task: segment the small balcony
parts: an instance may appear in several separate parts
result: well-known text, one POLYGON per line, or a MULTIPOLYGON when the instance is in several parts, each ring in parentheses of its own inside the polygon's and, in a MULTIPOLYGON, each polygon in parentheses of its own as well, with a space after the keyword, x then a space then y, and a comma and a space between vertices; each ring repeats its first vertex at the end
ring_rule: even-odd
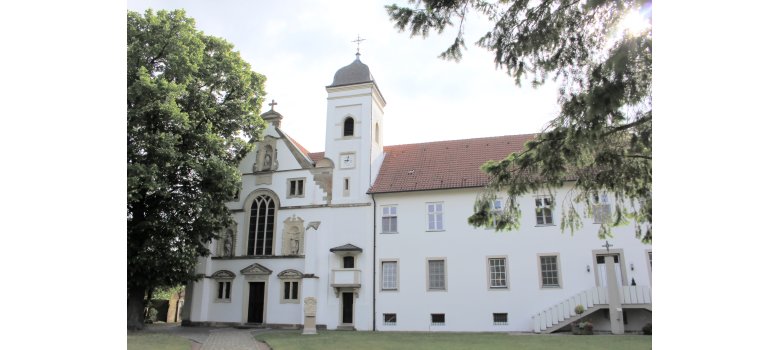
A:
POLYGON ((331 286, 337 288, 360 288, 361 286, 360 282, 361 274, 361 270, 355 269, 333 269, 331 275, 331 286))

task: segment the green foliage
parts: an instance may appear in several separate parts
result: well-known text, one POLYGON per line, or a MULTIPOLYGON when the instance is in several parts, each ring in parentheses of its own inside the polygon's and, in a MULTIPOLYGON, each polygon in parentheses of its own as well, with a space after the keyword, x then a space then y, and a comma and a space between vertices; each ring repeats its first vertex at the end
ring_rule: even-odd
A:
POLYGON ((490 184, 474 205, 474 214, 467 220, 474 226, 494 227, 498 230, 517 229, 520 211, 515 202, 520 196, 531 193, 548 192, 572 181, 575 189, 556 201, 562 208, 561 229, 573 232, 581 226, 581 215, 592 215, 592 199, 595 194, 609 192, 615 196, 613 217, 601 225, 598 236, 611 237, 611 227, 634 221, 637 237, 648 243, 652 241, 652 32, 648 29, 637 33, 617 28, 620 21, 631 11, 650 11, 640 0, 606 0, 592 1, 546 0, 535 2, 524 0, 500 0, 493 2, 477 0, 413 0, 414 8, 386 6, 388 14, 399 30, 408 30, 412 36, 426 36, 431 28, 441 32, 457 20, 459 29, 454 42, 440 57, 458 60, 464 47, 463 22, 470 10, 485 15, 495 26, 475 43, 493 52, 496 66, 506 70, 519 86, 529 76, 533 87, 542 84, 551 77, 560 83, 560 112, 533 141, 501 161, 484 163, 483 169, 490 176, 490 184), (506 193, 510 198, 503 213, 490 212, 489 204, 499 193, 506 193))
POLYGON ((218 232, 230 224, 231 216, 224 203, 232 198, 241 182, 237 166, 241 158, 251 150, 252 142, 260 138, 265 125, 259 114, 263 98, 265 77, 253 71, 226 40, 206 35, 197 30, 193 19, 187 18, 182 10, 154 12, 148 9, 143 15, 131 11, 127 12, 127 280, 128 292, 158 287, 177 286, 196 278, 192 273, 199 256, 206 256, 209 252, 206 246, 218 232))
POLYGON ((643 325, 642 331, 644 335, 652 335, 652 327, 651 323, 647 323, 644 327, 643 325))
POLYGON ((163 300, 170 300, 170 299, 174 293, 178 293, 184 291, 184 286, 175 286, 173 287, 158 287, 154 289, 152 299, 163 300))
POLYGON ((575 307, 575 313, 578 315, 582 314, 585 310, 583 305, 579 304, 575 307))
POLYGON ((149 307, 145 321, 146 323, 150 323, 150 324, 155 322, 158 320, 157 317, 158 313, 157 309, 153 308, 154 307, 149 307))

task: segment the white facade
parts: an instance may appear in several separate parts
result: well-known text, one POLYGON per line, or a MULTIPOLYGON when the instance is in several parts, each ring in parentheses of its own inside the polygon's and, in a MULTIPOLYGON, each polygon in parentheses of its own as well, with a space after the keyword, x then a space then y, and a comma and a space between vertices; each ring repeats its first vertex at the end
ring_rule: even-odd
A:
MULTIPOLYGON (((537 225, 534 195, 521 200, 522 220, 520 230, 498 233, 466 224, 480 189, 475 187, 367 194, 386 164, 382 133, 384 99, 366 66, 358 60, 338 71, 332 85, 327 87, 326 148, 323 153, 307 153, 280 128, 281 116, 274 111, 263 114, 270 124, 264 140, 240 164, 243 183, 237 199, 226 204, 233 211, 235 225, 212 245, 213 256, 201 259, 197 271, 206 277, 188 286, 188 321, 195 324, 258 324, 300 327, 304 322, 304 298, 316 298, 316 324, 331 329, 410 331, 539 331, 539 313, 581 293, 607 284, 605 258, 596 256, 607 253, 592 218, 583 218, 583 227, 573 235, 560 230, 560 208, 552 208, 552 225, 537 225), (547 282, 558 286, 542 286, 542 261, 547 262, 547 282), (436 213, 428 213, 431 202, 436 213)), ((609 253, 618 255, 616 286, 651 286, 651 248, 634 237, 633 224, 613 229, 609 253)), ((649 312, 634 310, 628 312, 627 330, 640 329, 649 319, 649 312)), ((609 329, 609 311, 590 315, 597 329, 609 329)), ((562 196, 569 188, 562 188, 554 196, 562 196)))

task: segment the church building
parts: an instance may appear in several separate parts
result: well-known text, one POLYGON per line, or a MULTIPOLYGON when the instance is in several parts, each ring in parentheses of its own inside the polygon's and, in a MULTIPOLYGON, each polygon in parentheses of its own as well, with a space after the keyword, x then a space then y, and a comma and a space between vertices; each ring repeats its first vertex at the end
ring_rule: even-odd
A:
MULTIPOLYGON (((196 271, 205 277, 188 285, 183 315, 186 325, 251 325, 313 329, 404 331, 552 332, 569 329, 571 322, 583 316, 592 322, 595 330, 616 333, 638 331, 651 320, 652 248, 635 238, 633 224, 613 228, 614 237, 607 241, 597 238, 598 226, 611 212, 611 194, 599 195, 593 217, 583 217, 582 228, 573 234, 560 232, 560 208, 552 204, 571 189, 570 183, 556 192, 525 196, 520 200, 521 228, 505 233, 467 225, 476 198, 489 179, 479 168, 487 160, 499 160, 522 148, 535 134, 502 136, 401 145, 384 145, 383 130, 385 99, 370 71, 358 56, 352 63, 338 70, 327 90, 326 141, 324 152, 309 152, 291 137, 282 126, 283 116, 273 108, 261 116, 269 123, 264 138, 240 164, 242 187, 234 200, 226 204, 233 213, 234 224, 212 243, 212 256, 201 258, 196 271)), ((500 198, 493 203, 494 210, 502 210, 504 203, 500 198)))

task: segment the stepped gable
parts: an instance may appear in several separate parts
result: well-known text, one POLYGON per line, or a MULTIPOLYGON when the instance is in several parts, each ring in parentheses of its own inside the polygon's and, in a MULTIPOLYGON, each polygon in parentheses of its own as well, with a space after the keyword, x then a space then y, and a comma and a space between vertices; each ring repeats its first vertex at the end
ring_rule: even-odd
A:
POLYGON ((487 185, 488 177, 480 168, 487 160, 501 160, 511 153, 522 150, 526 142, 532 140, 538 134, 525 134, 480 138, 388 146, 384 148, 386 154, 380 171, 375 182, 367 193, 384 193, 429 190, 476 187, 487 185))

